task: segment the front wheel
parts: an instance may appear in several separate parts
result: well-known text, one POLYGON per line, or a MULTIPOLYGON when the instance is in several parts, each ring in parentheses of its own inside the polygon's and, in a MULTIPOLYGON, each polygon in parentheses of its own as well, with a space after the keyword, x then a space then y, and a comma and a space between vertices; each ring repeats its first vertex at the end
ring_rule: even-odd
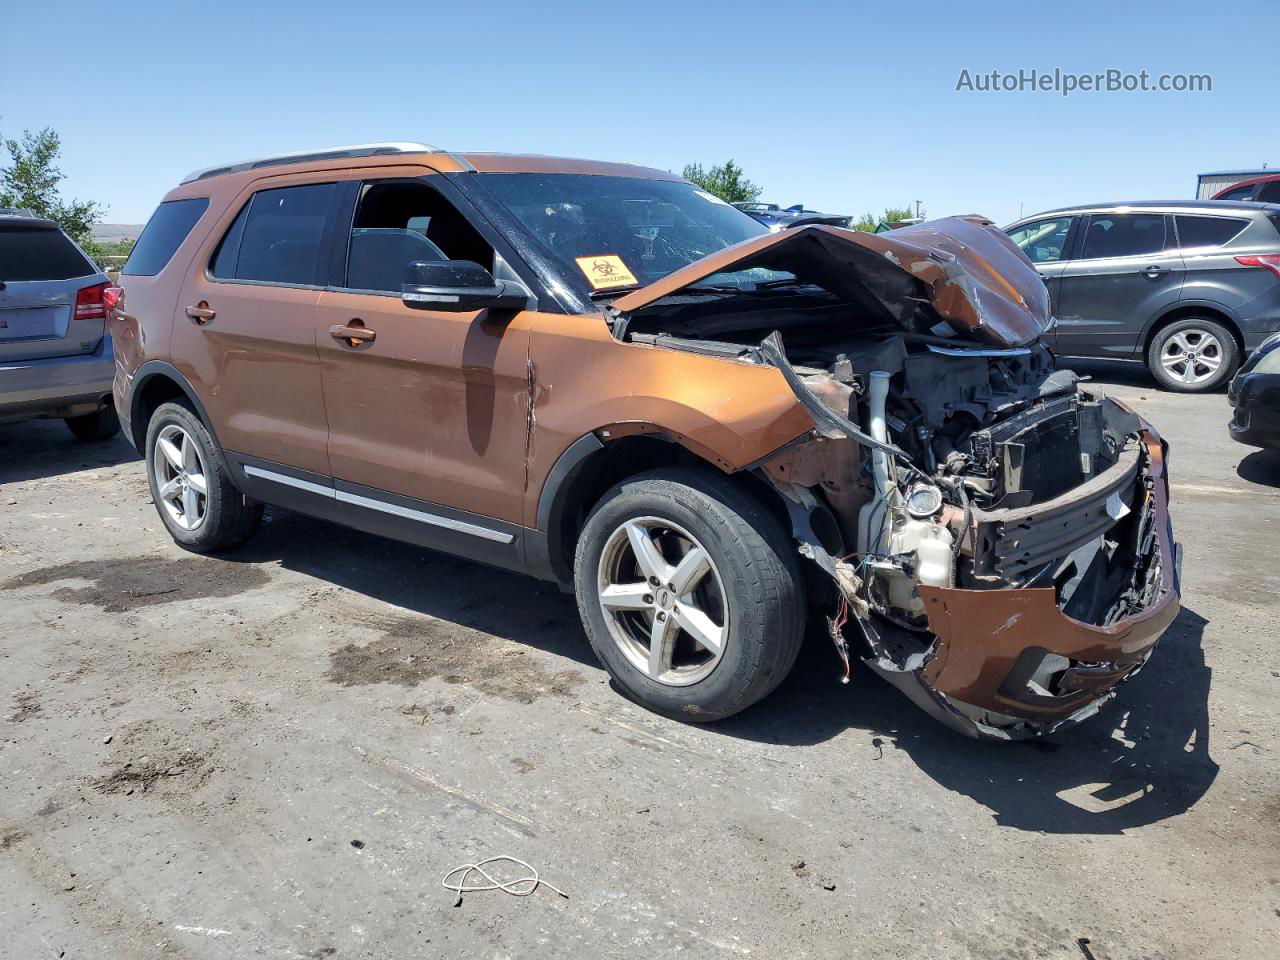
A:
POLYGON ((804 592, 793 546, 776 518, 755 499, 725 479, 696 470, 667 469, 630 477, 611 490, 592 511, 579 540, 575 561, 575 581, 580 614, 594 651, 626 695, 659 714, 696 722, 714 721, 741 711, 770 693, 787 675, 799 651, 805 622, 804 592))
POLYGON ((1179 320, 1160 330, 1153 339, 1148 351, 1148 366, 1156 380, 1166 389, 1179 392, 1208 392, 1230 379, 1238 365, 1239 351, 1234 335, 1219 323, 1207 319, 1189 318, 1179 320))
POLYGON ((263 506, 247 499, 232 484, 210 434, 194 411, 182 402, 169 402, 158 407, 149 421, 145 447, 147 471, 152 497, 161 518, 174 540, 186 549, 200 553, 226 550, 242 544, 255 532, 261 521, 263 506))

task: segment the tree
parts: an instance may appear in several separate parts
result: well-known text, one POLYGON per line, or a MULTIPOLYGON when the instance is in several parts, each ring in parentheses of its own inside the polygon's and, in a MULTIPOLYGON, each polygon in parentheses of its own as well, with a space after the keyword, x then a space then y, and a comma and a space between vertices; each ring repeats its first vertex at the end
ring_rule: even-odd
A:
POLYGON ((65 200, 59 195, 58 184, 65 178, 56 164, 60 150, 60 136, 49 127, 34 133, 24 129, 21 139, 5 138, 0 140, 11 161, 0 169, 0 206, 26 208, 40 216, 56 221, 66 233, 92 253, 91 227, 101 219, 105 211, 101 205, 91 201, 65 200))
POLYGON ((706 191, 729 203, 749 202, 758 198, 762 191, 761 187, 744 177, 742 168, 731 159, 720 165, 713 166, 707 171, 698 163, 686 165, 683 171, 684 178, 696 184, 706 191))
MULTIPOLYGON (((912 219, 916 216, 910 208, 898 208, 888 207, 881 218, 869 211, 865 213, 854 222, 852 229, 864 232, 874 232, 881 223, 892 224, 905 220, 912 219)), ((925 212, 921 207, 921 217, 925 212)))

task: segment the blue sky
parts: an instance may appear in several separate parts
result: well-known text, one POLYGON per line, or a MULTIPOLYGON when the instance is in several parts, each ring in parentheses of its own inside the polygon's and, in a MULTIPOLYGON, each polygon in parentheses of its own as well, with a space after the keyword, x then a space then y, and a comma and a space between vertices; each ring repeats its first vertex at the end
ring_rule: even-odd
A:
POLYGON ((52 125, 64 138, 65 193, 107 203, 109 222, 141 222, 182 175, 197 167, 280 151, 384 139, 424 140, 451 149, 491 149, 627 160, 679 171, 686 162, 736 159, 765 190, 763 198, 848 214, 921 200, 930 216, 978 211, 1002 222, 1046 208, 1075 202, 1192 196, 1198 171, 1280 164, 1280 134, 1274 120, 1275 17, 1262 6, 1248 16, 1208 3, 900 3, 607 3, 416 3, 258 2, 82 4, 0 0, 4 35, 0 74, 0 133, 52 125), (955 91, 960 71, 1055 69, 1076 72, 1210 73, 1212 93, 979 93, 955 91))

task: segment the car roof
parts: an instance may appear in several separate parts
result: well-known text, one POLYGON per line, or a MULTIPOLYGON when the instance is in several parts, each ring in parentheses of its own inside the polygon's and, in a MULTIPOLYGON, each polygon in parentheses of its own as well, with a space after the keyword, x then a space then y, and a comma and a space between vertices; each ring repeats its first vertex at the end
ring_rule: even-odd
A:
POLYGON ((429 158, 429 165, 441 172, 564 173, 627 176, 651 179, 683 180, 671 172, 624 162, 597 161, 544 155, 491 152, 449 152, 428 144, 408 141, 391 141, 305 150, 222 164, 194 171, 181 181, 182 185, 240 174, 256 176, 279 167, 297 168, 299 172, 331 168, 336 164, 349 166, 351 160, 359 160, 361 166, 401 165, 407 160, 429 158))
POLYGON ((1056 208, 1020 218, 1013 225, 1056 215, 1107 212, 1119 212, 1123 210, 1145 210, 1169 213, 1197 213, 1241 214, 1280 213, 1280 204, 1271 204, 1246 201, 1206 200, 1173 200, 1169 201, 1129 201, 1087 204, 1056 208))
POLYGON ((1280 180, 1280 173, 1268 175, 1259 176, 1237 182, 1227 186, 1223 187, 1220 193, 1236 189, 1243 186, 1248 186, 1256 184, 1272 182, 1280 180))
POLYGON ((61 229, 58 223, 50 219, 39 217, 29 210, 24 208, 0 208, 0 222, 11 223, 16 223, 41 229, 61 229))

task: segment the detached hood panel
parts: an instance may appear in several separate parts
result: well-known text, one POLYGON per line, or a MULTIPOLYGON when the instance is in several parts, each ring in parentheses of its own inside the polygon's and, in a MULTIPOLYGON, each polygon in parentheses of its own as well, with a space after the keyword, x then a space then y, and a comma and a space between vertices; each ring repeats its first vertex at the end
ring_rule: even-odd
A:
POLYGON ((1047 329, 1051 314, 1046 286, 1027 258, 994 223, 974 215, 931 221, 882 234, 867 234, 824 225, 806 225, 754 238, 710 255, 613 302, 610 311, 625 317, 719 273, 760 267, 790 272, 802 281, 816 283, 883 321, 890 320, 908 330, 934 334, 942 321, 958 335, 1000 347, 1022 346, 1037 339, 1047 329))

